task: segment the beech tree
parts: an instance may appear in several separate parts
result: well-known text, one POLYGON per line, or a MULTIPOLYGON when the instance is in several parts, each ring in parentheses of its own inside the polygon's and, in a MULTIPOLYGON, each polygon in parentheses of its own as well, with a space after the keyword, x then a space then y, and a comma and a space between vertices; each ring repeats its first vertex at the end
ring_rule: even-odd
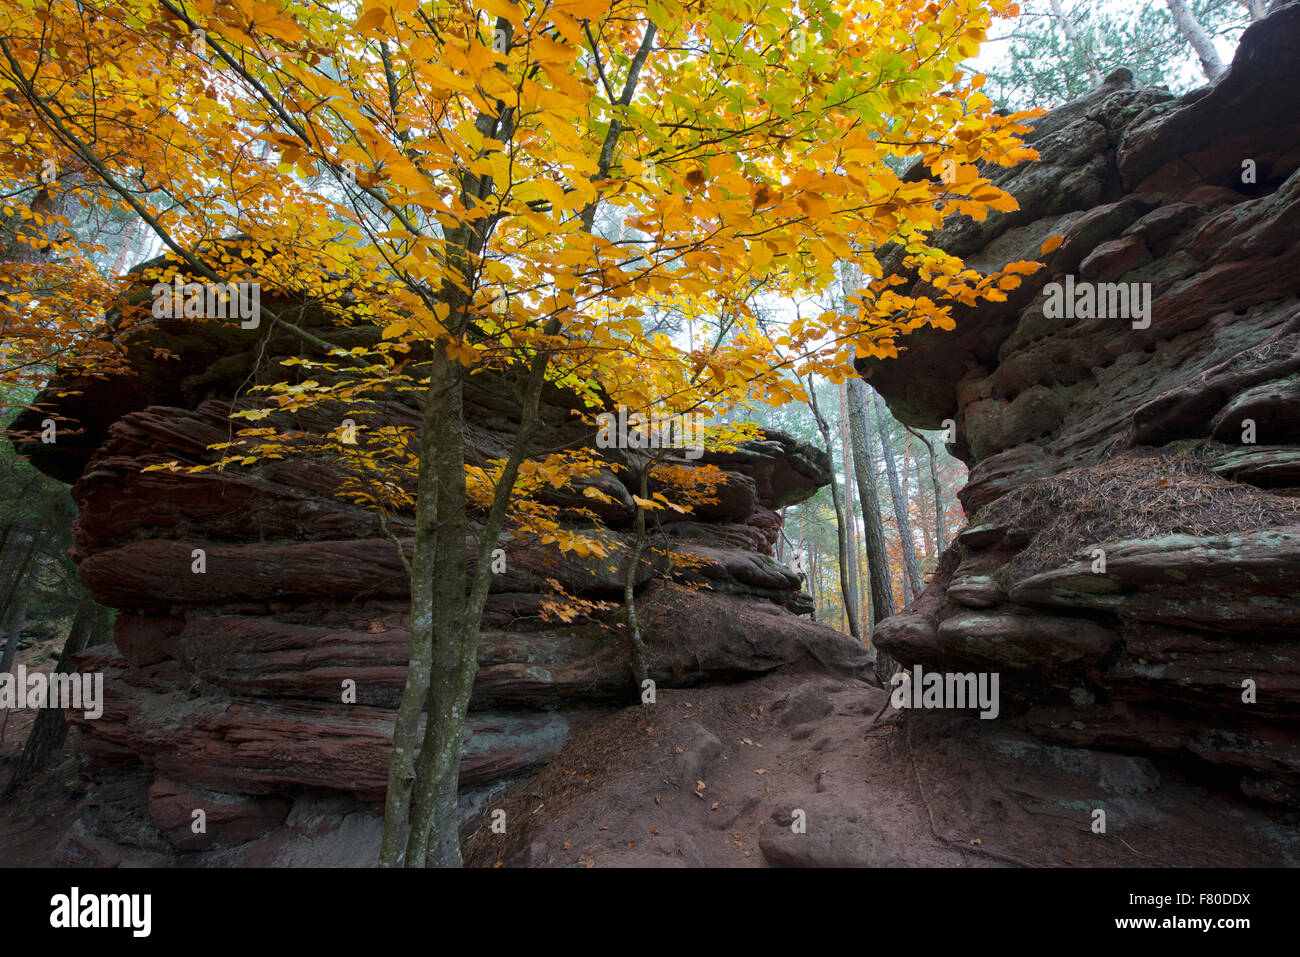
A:
POLYGON ((876 431, 880 442, 900 546, 904 576, 904 606, 921 593, 922 586, 908 512, 906 492, 901 480, 907 477, 905 473, 901 477, 896 463, 889 424, 891 417, 880 395, 872 391, 876 421, 876 431))
POLYGON ((835 520, 840 591, 849 634, 856 639, 861 638, 850 573, 852 557, 848 532, 848 524, 852 517, 841 502, 830 426, 820 410, 816 398, 815 384, 810 378, 808 388, 809 406, 830 457, 831 469, 830 487, 835 520))
MULTIPOLYGON (((876 486, 876 471, 866 401, 867 386, 860 380, 850 379, 847 384, 850 431, 854 448, 853 459, 864 523, 864 541, 866 553, 872 629, 895 612, 892 581, 886 548, 881 506, 876 486)), ((877 650, 876 674, 886 684, 896 668, 891 657, 877 650)))
MULTIPOLYGON (((72 199, 137 215, 168 252, 148 280, 251 285, 264 292, 256 336, 288 332, 303 345, 299 364, 318 377, 268 389, 220 467, 285 453, 274 431, 256 423, 274 410, 355 407, 395 391, 419 405, 419 425, 367 438, 368 466, 413 472, 413 494, 390 482, 369 503, 410 520, 411 659, 394 729, 381 864, 458 866, 457 777, 491 563, 470 560, 468 514, 478 515, 476 554, 488 555, 510 523, 525 522, 563 548, 595 547, 519 507, 519 484, 570 481, 594 466, 583 455, 537 460, 542 392, 549 386, 567 389, 597 411, 612 402, 639 410, 722 415, 753 401, 807 400, 798 376, 816 373, 843 382, 855 357, 896 355, 898 339, 921 326, 953 327, 950 305, 1002 297, 1040 264, 1020 261, 986 276, 928 242, 947 217, 1016 208, 976 164, 1013 164, 1036 155, 1018 141, 1028 114, 1000 115, 959 63, 975 54, 995 14, 1015 14, 1008 0, 852 0, 848 3, 648 0, 385 0, 327 6, 245 0, 122 0, 93 11, 74 0, 6 0, 0 14, 0 132, 14 147, 0 159, 0 180, 67 184, 72 199), (498 369, 516 387, 522 421, 509 456, 486 467, 465 462, 463 395, 468 374, 498 369), (754 319, 755 285, 775 295, 825 292, 839 260, 853 262, 869 278, 843 304, 768 335, 754 319), (643 326, 645 313, 667 300, 715 321, 717 340, 684 346, 643 326), (341 349, 303 317, 310 306, 383 332, 375 345, 341 349), (903 278, 884 276, 876 253, 889 243, 905 247, 904 267, 929 285, 928 295, 905 295, 903 278), (933 176, 905 183, 893 170, 918 156, 933 176)), ((18 197, 10 206, 33 226, 39 261, 4 264, 1 310, 12 369, 73 343, 88 368, 114 362, 113 337, 150 317, 89 269, 94 249, 66 229, 67 217, 18 197), (102 312, 117 302, 110 329, 102 312)), ((638 495, 636 507, 649 512, 670 503, 638 495)))

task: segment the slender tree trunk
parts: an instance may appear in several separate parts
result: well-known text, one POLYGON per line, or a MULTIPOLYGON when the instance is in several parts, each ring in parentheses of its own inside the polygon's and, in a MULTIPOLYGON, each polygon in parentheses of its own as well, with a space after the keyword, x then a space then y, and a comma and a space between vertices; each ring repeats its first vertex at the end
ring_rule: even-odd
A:
POLYGON ((0 674, 7 673, 12 673, 14 661, 16 656, 19 639, 26 622, 27 602, 23 601, 18 605, 13 617, 8 638, 4 648, 3 654, 0 658, 0 674))
MULTIPOLYGON (((433 510, 417 509, 417 535, 425 533, 424 549, 418 547, 413 559, 412 642, 417 629, 415 606, 420 608, 419 629, 426 628, 432 668, 425 701, 426 719, 423 740, 416 761, 405 866, 422 867, 431 858, 437 866, 460 866, 456 793, 468 698, 477 666, 477 623, 467 621, 467 523, 464 474, 463 375, 460 364, 437 348, 431 385, 446 397, 442 403, 431 404, 434 414, 424 418, 420 464, 421 477, 428 470, 435 488, 433 510)), ((480 542, 479 563, 489 562, 492 544, 480 542)))
POLYGON ((905 605, 919 595, 921 590, 920 575, 907 512, 907 503, 904 492, 901 487, 888 427, 889 414, 879 393, 873 393, 878 430, 899 535, 905 574, 905 605))
MULTIPOLYGON (((520 427, 493 493, 492 503, 478 541, 478 558, 472 579, 468 581, 466 549, 467 531, 461 364, 439 355, 431 380, 430 393, 436 383, 449 383, 445 407, 431 419, 426 417, 421 450, 421 474, 430 469, 436 488, 436 506, 431 517, 417 502, 417 534, 423 530, 432 541, 412 562, 412 647, 416 647, 415 608, 430 612, 421 616, 430 633, 419 642, 429 648, 431 668, 426 699, 427 717, 420 752, 415 764, 410 810, 411 827, 406 850, 406 866, 460 867, 461 862, 457 797, 459 771, 468 707, 476 673, 480 623, 492 579, 491 556, 503 529, 519 469, 528 454, 539 419, 539 405, 551 356, 542 352, 532 360, 521 389, 520 427), (433 443, 426 460, 425 443, 433 443)), ((558 320, 549 321, 545 332, 550 336, 558 333, 558 320)))
POLYGON ((1265 18, 1267 14, 1267 5, 1266 0, 1242 0, 1243 4, 1247 7, 1252 21, 1257 21, 1265 18))
POLYGON ((132 263, 132 253, 139 241, 141 230, 146 227, 142 219, 133 217, 131 221, 124 224, 118 252, 112 270, 113 275, 122 275, 132 263))
POLYGON ((1052 13, 1070 44, 1085 64, 1093 87, 1100 87, 1104 80, 1085 42, 1069 19, 1062 7, 1060 0, 1049 0, 1052 13))
POLYGON ((1164 0, 1180 33, 1197 54, 1203 71, 1207 79, 1214 80, 1222 73, 1225 67, 1209 35, 1196 18, 1187 0, 1164 0))
POLYGON ((809 580, 814 609, 812 617, 814 621, 819 620, 817 612, 818 605, 821 599, 820 576, 820 569, 816 552, 810 545, 809 552, 809 561, 810 567, 809 580))
MULTIPOLYGON (((856 507, 852 476, 852 446, 848 431, 846 386, 842 383, 837 390, 840 409, 839 426, 840 447, 842 451, 844 477, 844 509, 846 518, 845 527, 847 531, 849 560, 849 590, 853 597, 853 605, 861 623, 861 590, 859 579, 856 507)), ((861 632, 865 630, 860 627, 858 637, 862 637, 861 632)))
MULTIPOLYGON (((873 627, 894 613, 893 591, 880 504, 876 484, 876 474, 866 402, 866 386, 861 380, 853 378, 848 381, 848 405, 850 432, 853 448, 854 470, 864 522, 864 548, 866 553, 870 614, 873 627)), ((896 668, 891 656, 877 649, 876 673, 885 685, 896 668)))
POLYGON ((820 412, 816 398, 814 380, 810 373, 808 385, 810 405, 825 444, 831 464, 830 472, 832 500, 836 518, 836 531, 838 548, 840 588, 844 611, 844 615, 847 619, 849 632, 855 639, 861 640, 854 594, 849 585, 849 556, 846 517, 841 503, 829 424, 820 412))
POLYGON ((15 543, 12 559, 5 569, 4 576, 9 580, 0 603, 0 622, 7 621, 14 604, 17 600, 32 565, 48 538, 48 534, 32 534, 26 543, 15 543))
MULTIPOLYGON (((411 610, 410 655, 406 682, 396 715, 385 805, 385 818, 380 857, 381 866, 395 866, 401 859, 401 830, 407 825, 411 791, 416 775, 415 765, 421 716, 425 708, 432 674, 434 618, 433 570, 436 564, 435 545, 437 537, 438 496, 441 485, 434 435, 441 430, 440 418, 449 415, 453 389, 447 377, 454 371, 435 345, 435 358, 424 406, 417 486, 414 550, 411 566, 411 610)), ((407 866, 420 866, 422 858, 413 862, 407 858, 407 866)))
POLYGON ((806 581, 809 575, 809 565, 806 559, 805 542, 806 544, 806 509, 800 507, 799 516, 799 534, 798 541, 795 553, 795 559, 799 564, 806 581))
POLYGON ((927 447, 929 471, 935 515, 935 530, 936 554, 941 554, 948 545, 944 519, 944 508, 942 498, 942 486, 939 479, 934 445, 922 434, 912 430, 908 429, 927 447))
MULTIPOLYGON (((521 395, 521 427, 493 494, 493 501, 478 542, 479 556, 472 581, 467 581, 466 550, 467 529, 461 364, 446 356, 441 341, 435 348, 423 419, 417 488, 415 552, 411 561, 411 662, 395 725, 380 866, 397 864, 400 831, 409 805, 410 825, 404 864, 460 867, 457 786, 468 704, 476 671, 480 623, 491 579, 490 554, 500 536, 519 468, 530 446, 550 355, 542 351, 532 359, 521 395), (421 703, 428 713, 418 756, 413 758, 421 703)), ((445 282, 441 292, 449 310, 446 327, 463 336, 469 325, 467 289, 472 285, 474 260, 482 250, 491 220, 481 220, 473 226, 459 226, 444 237, 448 255, 461 267, 463 283, 445 282)), ((628 107, 636 91, 641 70, 654 44, 657 27, 647 19, 640 46, 629 67, 618 105, 628 107)), ((624 125, 617 117, 608 125, 592 181, 607 177, 624 125)), ((480 133, 509 141, 513 133, 513 113, 483 112, 476 123, 480 133)), ((462 183, 465 193, 491 187, 491 182, 467 171, 462 183)), ((583 207, 581 229, 590 234, 598 205, 595 199, 583 207)), ((560 332, 561 322, 552 316, 543 332, 552 338, 560 332)), ((507 33, 507 51, 511 32, 508 20, 497 18, 507 33)))
MULTIPOLYGON (((636 513, 633 542, 629 552, 624 581, 624 600, 623 607, 626 626, 631 647, 631 659, 636 691, 639 696, 648 678, 648 655, 637 617, 635 599, 635 586, 646 535, 646 510, 638 507, 636 513)), ((641 468, 639 496, 643 499, 649 499, 648 483, 651 461, 646 459, 641 468)))
MULTIPOLYGON (((62 709, 50 707, 42 709, 38 712, 19 761, 4 792, 3 799, 11 798, 20 785, 43 769, 51 756, 61 748, 67 736, 67 724, 62 709)), ((53 674, 76 674, 77 670, 71 657, 88 646, 97 624, 107 619, 106 610, 90 601, 79 606, 64 645, 54 669, 53 674)))
MULTIPOLYGON (((912 443, 913 431, 907 428, 908 434, 904 443, 902 477, 905 500, 910 502, 913 479, 915 479, 917 514, 921 516, 926 505, 920 473, 920 460, 914 453, 912 443)), ((929 558, 932 553, 933 545, 930 529, 927 522, 920 520, 915 522, 923 537, 922 559, 929 558)), ((909 508, 909 520, 913 519, 909 508)))

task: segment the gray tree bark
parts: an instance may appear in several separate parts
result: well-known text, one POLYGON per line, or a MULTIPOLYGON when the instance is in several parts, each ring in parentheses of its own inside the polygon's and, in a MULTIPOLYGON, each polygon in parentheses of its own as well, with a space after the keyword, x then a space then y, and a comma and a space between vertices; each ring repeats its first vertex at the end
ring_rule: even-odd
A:
MULTIPOLYGON (((892 578, 889 567, 881 509, 876 486, 876 471, 866 401, 866 386, 861 380, 854 378, 848 381, 848 411, 853 453, 854 472, 864 521, 864 548, 866 553, 872 627, 894 613, 892 578)), ((889 655, 877 649, 876 674, 885 685, 897 667, 889 655)))
POLYGON ((880 395, 873 392, 878 434, 881 444, 899 536, 905 572, 905 591, 908 603, 920 594, 921 588, 920 574, 907 513, 907 501, 900 481, 888 428, 889 414, 880 395))
POLYGON ((12 673, 14 661, 16 657, 18 641, 26 622, 27 602, 23 601, 18 605, 13 617, 9 633, 2 656, 0 656, 0 674, 7 673, 12 673))
POLYGON ((854 600, 854 606, 858 611, 859 621, 863 620, 861 605, 862 590, 859 579, 856 506, 854 491, 852 443, 849 435, 847 405, 847 385, 842 383, 837 390, 840 410, 838 427, 843 458, 845 479, 844 488, 844 500, 849 558, 849 588, 854 600))
POLYGON ((1197 54, 1203 71, 1208 79, 1214 80, 1222 73, 1225 67, 1209 35, 1197 19, 1186 0, 1164 0, 1180 33, 1197 54))
POLYGON ((926 446, 928 454, 928 463, 935 515, 935 554, 942 554, 948 543, 945 526, 942 496, 942 489, 938 476, 934 446, 925 436, 909 427, 909 431, 926 446))
MULTIPOLYGON (((478 543, 479 557, 472 579, 467 574, 466 536, 467 532, 462 374, 460 363, 447 357, 440 342, 435 344, 422 421, 415 523, 415 548, 411 562, 411 661, 395 724, 380 860, 381 867, 399 863, 400 832, 410 811, 404 862, 406 866, 461 867, 457 799, 459 768, 469 700, 476 671, 480 623, 492 575, 490 555, 500 537, 518 472, 531 444, 550 355, 540 351, 530 362, 520 391, 522 423, 502 472, 478 543), (417 758, 415 748, 422 706, 427 716, 417 758)), ((471 226, 460 226, 446 234, 448 254, 462 263, 465 283, 446 282, 440 293, 449 308, 447 327, 462 336, 470 324, 468 295, 474 259, 484 249, 488 219, 471 226)), ((640 48, 629 66, 619 104, 627 107, 636 91, 640 71, 654 43, 657 27, 647 20, 640 48)), ((608 127, 593 180, 607 177, 624 125, 616 118, 608 127)), ((483 135, 495 133, 501 118, 484 112, 478 120, 483 135)), ((581 215, 583 231, 591 232, 597 205, 593 200, 581 215)), ((543 331, 553 337, 560 331, 560 320, 551 318, 543 331)), ((466 174, 466 188, 481 185, 475 175, 466 174)), ((498 27, 510 31, 510 22, 498 17, 498 27)), ((510 129, 496 134, 508 141, 510 129)))
MULTIPOLYGON (((635 520, 633 542, 629 551, 627 567, 625 571, 623 612, 631 649, 631 661, 636 691, 638 696, 648 677, 648 652, 639 624, 635 601, 635 586, 647 534, 646 524, 647 510, 638 507, 635 520)), ((649 499, 649 476, 653 461, 648 459, 641 463, 639 496, 643 499, 649 499)))
POLYGON ((826 447, 831 464, 831 486, 832 500, 835 512, 839 562, 839 579, 844 612, 847 619, 849 632, 855 638, 861 641, 855 598, 849 584, 849 557, 846 518, 839 494, 839 486, 834 459, 830 428, 820 411, 816 400, 814 379, 810 373, 808 380, 809 403, 826 447))

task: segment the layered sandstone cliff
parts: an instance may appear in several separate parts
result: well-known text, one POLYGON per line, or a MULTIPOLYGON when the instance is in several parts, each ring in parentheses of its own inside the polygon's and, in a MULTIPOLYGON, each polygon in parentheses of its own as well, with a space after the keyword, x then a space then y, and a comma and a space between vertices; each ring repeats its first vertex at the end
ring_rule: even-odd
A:
POLYGON ((899 360, 860 366, 902 421, 930 429, 954 425, 952 448, 972 469, 960 496, 970 521, 922 598, 879 630, 879 645, 908 664, 1001 671, 1004 720, 1041 738, 1069 745, 1167 756, 1263 800, 1300 804, 1300 105, 1290 73, 1300 35, 1300 5, 1290 3, 1246 31, 1231 68, 1214 84, 1177 99, 1161 89, 1137 88, 1122 70, 1101 87, 1039 119, 1030 138, 1042 161, 989 175, 1019 200, 1019 211, 948 227, 940 242, 976 266, 1039 258, 1047 265, 1001 302, 958 311, 956 331, 913 334, 899 360), (1079 295, 1090 286, 1110 305, 1110 282, 1149 297, 1149 314, 1054 309, 1052 284, 1079 295), (1044 239, 1064 236, 1053 253, 1039 254, 1044 239))

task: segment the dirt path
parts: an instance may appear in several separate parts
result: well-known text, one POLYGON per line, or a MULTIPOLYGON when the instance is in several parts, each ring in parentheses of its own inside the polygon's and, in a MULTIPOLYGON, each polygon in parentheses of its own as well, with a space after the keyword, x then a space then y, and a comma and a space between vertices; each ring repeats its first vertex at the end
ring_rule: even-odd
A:
POLYGON ((471 866, 688 866, 701 867, 824 866, 868 867, 915 866, 1206 866, 1293 865, 1300 861, 1300 838, 1285 812, 1188 783, 1171 767, 1158 767, 1145 758, 1045 745, 998 722, 983 722, 968 715, 886 712, 882 725, 871 725, 886 693, 863 683, 811 675, 776 674, 742 684, 687 691, 660 691, 655 706, 630 708, 581 728, 547 770, 516 786, 492 807, 506 812, 504 834, 491 831, 491 812, 465 846, 471 866), (1094 832, 1097 808, 1106 813, 1106 832, 1094 832))

